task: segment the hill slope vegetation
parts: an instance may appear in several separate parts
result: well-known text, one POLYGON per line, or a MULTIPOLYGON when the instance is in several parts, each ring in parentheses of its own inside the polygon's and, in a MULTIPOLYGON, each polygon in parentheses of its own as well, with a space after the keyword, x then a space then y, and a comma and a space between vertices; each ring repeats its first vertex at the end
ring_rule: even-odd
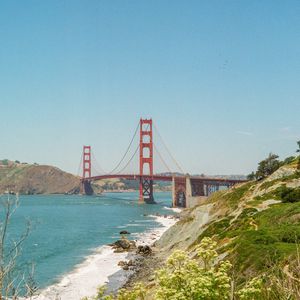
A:
MULTIPOLYGON (((231 287, 228 287, 228 293, 217 299, 300 299, 300 261, 299 256, 300 224, 300 180, 299 159, 294 160, 282 166, 276 171, 262 180, 252 181, 238 185, 229 190, 217 192, 211 195, 206 204, 183 211, 178 222, 164 234, 154 247, 154 256, 145 259, 140 270, 128 285, 130 287, 137 282, 145 282, 146 299, 160 299, 156 291, 166 288, 155 274, 156 270, 162 267, 172 252, 182 250, 191 258, 195 258, 203 241, 208 238, 214 242, 217 256, 213 263, 217 265, 226 260, 232 265, 229 273, 231 280, 231 287)), ((186 274, 177 269, 179 278, 183 285, 186 274)), ((208 295, 200 298, 194 297, 179 299, 213 299, 208 295)), ((170 259, 174 263, 174 256, 170 259)), ((172 290, 168 290, 172 294, 172 290)))

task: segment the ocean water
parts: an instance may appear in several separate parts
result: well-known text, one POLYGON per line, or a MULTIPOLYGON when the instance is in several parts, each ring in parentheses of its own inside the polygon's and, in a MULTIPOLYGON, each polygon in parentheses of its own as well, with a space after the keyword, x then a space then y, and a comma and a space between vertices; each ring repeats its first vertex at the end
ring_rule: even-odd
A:
POLYGON ((135 239, 139 234, 161 226, 151 215, 158 214, 174 214, 165 207, 171 207, 171 193, 165 192, 154 195, 158 205, 137 204, 138 193, 110 193, 99 196, 61 195, 46 195, 20 196, 20 206, 14 214, 9 229, 9 239, 15 239, 24 231, 26 220, 30 220, 32 228, 28 237, 22 247, 22 253, 18 260, 18 266, 23 269, 27 268, 33 263, 35 267, 34 277, 40 289, 57 282, 65 274, 71 271, 98 247, 114 241, 120 237, 119 232, 124 229, 130 232, 129 239, 135 239))

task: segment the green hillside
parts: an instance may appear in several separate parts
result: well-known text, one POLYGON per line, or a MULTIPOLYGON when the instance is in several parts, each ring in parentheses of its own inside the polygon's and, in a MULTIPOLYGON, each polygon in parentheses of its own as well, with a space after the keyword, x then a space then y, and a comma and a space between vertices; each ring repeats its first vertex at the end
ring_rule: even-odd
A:
MULTIPOLYGON (((128 286, 132 286, 137 282, 144 282, 146 294, 145 299, 163 299, 159 295, 168 294, 169 299, 278 299, 300 299, 300 248, 299 244, 300 236, 300 177, 299 160, 295 158, 279 165, 276 171, 265 177, 236 186, 229 190, 213 193, 205 204, 183 211, 178 222, 166 232, 156 244, 154 250, 155 255, 145 260, 140 271, 128 286), (222 296, 214 297, 187 296, 187 290, 193 282, 191 266, 185 271, 184 253, 192 259, 196 258, 199 248, 203 247, 203 241, 210 237, 215 244, 216 255, 211 272, 218 277, 218 268, 222 261, 229 261, 231 266, 226 278, 231 282, 222 296), (174 275, 185 291, 180 298, 171 298, 180 293, 177 287, 168 281, 168 277, 174 275), (168 260, 163 273, 154 273, 164 265, 171 253, 179 250, 184 251, 168 260), (167 274, 170 270, 174 270, 166 277, 161 278, 158 274, 167 274), (148 278, 156 278, 150 284, 148 278)), ((203 278, 208 274, 202 274, 203 278)), ((193 294, 191 289, 189 296, 193 294)), ((204 293, 203 288, 200 293, 204 293)))

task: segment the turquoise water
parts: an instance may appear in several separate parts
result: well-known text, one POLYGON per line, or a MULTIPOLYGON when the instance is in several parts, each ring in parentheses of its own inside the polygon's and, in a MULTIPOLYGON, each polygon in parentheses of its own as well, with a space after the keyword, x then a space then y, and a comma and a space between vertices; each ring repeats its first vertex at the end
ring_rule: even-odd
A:
POLYGON ((157 205, 137 205, 137 193, 112 193, 101 196, 59 195, 46 195, 20 196, 20 206, 14 215, 9 228, 10 238, 16 238, 24 229, 27 218, 31 221, 33 226, 29 236, 23 245, 22 254, 17 264, 24 269, 25 265, 35 263, 35 279, 40 288, 53 284, 64 274, 70 271, 97 247, 114 241, 119 238, 119 231, 125 229, 132 233, 129 238, 134 239, 137 234, 161 226, 150 217, 145 215, 152 215, 156 213, 165 214, 172 214, 172 211, 165 209, 165 206, 171 207, 171 193, 156 193, 155 198, 158 203, 157 205))

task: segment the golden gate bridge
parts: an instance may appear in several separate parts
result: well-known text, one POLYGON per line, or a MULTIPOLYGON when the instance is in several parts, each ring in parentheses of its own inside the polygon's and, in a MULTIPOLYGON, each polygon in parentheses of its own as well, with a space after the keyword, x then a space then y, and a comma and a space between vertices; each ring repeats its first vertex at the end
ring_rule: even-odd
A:
POLYGON ((84 145, 81 162, 82 172, 81 182, 82 184, 82 193, 89 195, 93 195, 93 189, 91 183, 102 179, 110 179, 115 178, 131 180, 137 180, 139 183, 139 203, 155 203, 154 198, 153 184, 157 181, 167 181, 172 182, 172 197, 174 207, 187 207, 189 200, 193 197, 200 197, 207 196, 223 187, 229 188, 238 183, 244 182, 241 180, 236 180, 220 178, 213 178, 201 176, 192 176, 186 175, 169 150, 153 122, 152 119, 143 119, 141 118, 137 126, 133 136, 126 150, 121 159, 113 169, 109 172, 104 172, 93 155, 91 146, 84 145), (164 147, 165 156, 158 148, 156 143, 154 143, 154 130, 164 147), (156 163, 154 166, 154 157, 157 157, 156 163), (134 141, 139 137, 136 146, 134 141), (159 166, 161 168, 159 173, 159 166), (154 170, 155 165, 156 173, 154 170))

